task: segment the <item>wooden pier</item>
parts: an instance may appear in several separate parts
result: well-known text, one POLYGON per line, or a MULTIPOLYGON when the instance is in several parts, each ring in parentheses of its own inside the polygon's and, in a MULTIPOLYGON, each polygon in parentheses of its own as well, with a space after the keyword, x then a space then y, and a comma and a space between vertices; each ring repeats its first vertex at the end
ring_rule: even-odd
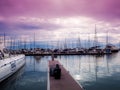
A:
POLYGON ((51 66, 52 67, 53 67, 57 64, 59 64, 61 69, 61 79, 54 79, 54 77, 49 76, 51 75, 48 76, 49 80, 47 81, 49 81, 48 85, 49 83, 48 87, 49 86, 48 90, 83 90, 83 89, 75 80, 74 78, 73 80, 73 78, 69 73, 59 62, 55 60, 51 60, 50 62, 49 60, 49 70, 51 66))

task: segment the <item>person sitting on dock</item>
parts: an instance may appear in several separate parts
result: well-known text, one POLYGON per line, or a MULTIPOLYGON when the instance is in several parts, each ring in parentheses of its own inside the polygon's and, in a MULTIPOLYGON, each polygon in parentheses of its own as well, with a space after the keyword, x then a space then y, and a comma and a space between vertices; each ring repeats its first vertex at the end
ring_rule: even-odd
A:
POLYGON ((60 79, 61 77, 61 67, 60 69, 59 64, 56 64, 56 67, 52 66, 50 68, 50 76, 52 76, 56 79, 60 79))
POLYGON ((61 67, 60 69, 59 64, 56 64, 56 66, 54 70, 54 78, 56 79, 60 79, 61 77, 61 67))

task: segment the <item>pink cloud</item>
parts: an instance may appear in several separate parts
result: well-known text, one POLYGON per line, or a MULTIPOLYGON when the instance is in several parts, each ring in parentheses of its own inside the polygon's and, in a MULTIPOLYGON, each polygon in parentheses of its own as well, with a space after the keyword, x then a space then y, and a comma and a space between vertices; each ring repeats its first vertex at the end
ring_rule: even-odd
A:
POLYGON ((120 18, 120 0, 1 0, 0 3, 0 15, 5 16, 23 16, 25 15, 30 16, 47 17, 56 17, 73 16, 84 16, 95 17, 101 19, 113 19, 120 18))
MULTIPOLYGON (((59 18, 59 19, 63 18, 67 20, 69 22, 70 22, 68 18, 68 20, 66 18, 72 17, 70 18, 78 18, 76 19, 80 21, 80 20, 82 21, 83 20, 76 17, 78 16, 82 17, 82 16, 87 18, 87 17, 91 19, 94 18, 93 20, 103 21, 103 23, 101 24, 97 23, 101 26, 98 26, 98 31, 104 33, 106 29, 115 34, 120 32, 119 30, 120 14, 120 0, 0 0, 0 32, 17 33, 29 33, 27 32, 33 33, 35 28, 37 32, 38 31, 41 29, 47 32, 47 31, 54 30, 59 31, 58 28, 61 31, 65 32, 65 30, 72 30, 72 28, 67 28, 71 26, 69 25, 71 24, 67 23, 68 27, 65 27, 65 28, 60 25, 66 25, 62 22, 62 24, 60 23, 56 24, 52 22, 50 23, 46 20, 48 19, 55 18, 59 18), (26 20, 22 19, 20 24, 19 20, 16 19, 20 17, 33 17, 37 18, 29 23, 23 22, 28 20, 26 20), (45 22, 37 22, 38 19, 44 19, 45 22), (107 20, 110 25, 109 26, 107 28, 105 24, 107 20), (101 28, 99 27, 102 26, 101 28), (109 28, 110 26, 110 30, 109 28)), ((82 31, 85 31, 85 29, 81 27, 87 24, 86 29, 86 30, 90 30, 89 25, 91 28, 90 24, 87 23, 90 21, 83 23, 82 22, 80 27, 78 26, 78 29, 81 28, 82 31)), ((96 21, 92 23, 90 22, 93 26, 93 31, 94 29, 94 24, 98 21, 96 21)), ((72 26, 74 22, 72 22, 71 25, 72 26)), ((29 21, 29 18, 27 18, 28 19, 29 21)), ((42 32, 41 35, 43 34, 42 32)), ((77 24, 79 25, 79 23, 77 24)), ((74 27, 73 29, 75 29, 74 27)), ((53 34, 52 32, 51 34, 53 34)), ((91 30, 92 32, 92 29, 91 30)))

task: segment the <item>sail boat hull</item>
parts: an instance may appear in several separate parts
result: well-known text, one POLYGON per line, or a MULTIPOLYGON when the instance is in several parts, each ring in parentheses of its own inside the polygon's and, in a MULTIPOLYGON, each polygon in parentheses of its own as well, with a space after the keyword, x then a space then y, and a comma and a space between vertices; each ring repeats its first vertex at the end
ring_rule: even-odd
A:
POLYGON ((1 82, 13 74, 17 71, 19 70, 17 69, 20 69, 25 63, 25 56, 23 55, 20 55, 12 57, 2 60, 0 60, 0 82, 1 82))

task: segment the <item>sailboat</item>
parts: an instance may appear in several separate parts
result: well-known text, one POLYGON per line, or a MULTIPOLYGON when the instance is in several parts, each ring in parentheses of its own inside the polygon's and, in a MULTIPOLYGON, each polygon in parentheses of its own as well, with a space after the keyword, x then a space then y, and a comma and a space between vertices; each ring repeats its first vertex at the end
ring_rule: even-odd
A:
POLYGON ((95 31, 94 38, 93 47, 91 47, 88 49, 88 53, 92 55, 103 55, 104 54, 103 49, 102 50, 98 44, 98 39, 97 34, 96 23, 95 25, 95 31))
POLYGON ((0 82, 4 81, 6 79, 12 75, 21 68, 22 68, 22 67, 25 63, 25 55, 10 55, 10 51, 4 47, 4 43, 2 42, 0 42, 0 82))
POLYGON ((106 44, 106 45, 105 49, 106 53, 111 53, 120 51, 119 50, 119 48, 112 44, 109 44, 109 40, 108 31, 107 31, 106 44))
POLYGON ((106 48, 108 48, 112 51, 110 52, 118 52, 119 50, 119 48, 114 45, 110 44, 108 44, 107 43, 106 48))

